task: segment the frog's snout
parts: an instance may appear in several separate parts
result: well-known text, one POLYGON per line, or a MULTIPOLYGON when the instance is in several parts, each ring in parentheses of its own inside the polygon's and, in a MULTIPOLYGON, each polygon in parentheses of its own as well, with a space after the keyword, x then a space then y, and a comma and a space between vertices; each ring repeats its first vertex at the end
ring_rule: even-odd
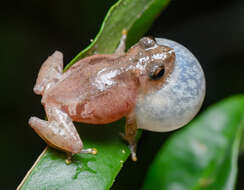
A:
POLYGON ((154 131, 170 131, 181 127, 188 123, 195 116, 199 110, 201 106, 205 96, 205 79, 203 71, 198 61, 194 55, 186 48, 178 43, 167 39, 156 38, 157 44, 162 45, 168 46, 174 50, 176 56, 174 69, 171 74, 167 77, 166 81, 163 85, 159 90, 147 95, 142 99, 138 98, 136 105, 136 116, 138 128, 154 131))

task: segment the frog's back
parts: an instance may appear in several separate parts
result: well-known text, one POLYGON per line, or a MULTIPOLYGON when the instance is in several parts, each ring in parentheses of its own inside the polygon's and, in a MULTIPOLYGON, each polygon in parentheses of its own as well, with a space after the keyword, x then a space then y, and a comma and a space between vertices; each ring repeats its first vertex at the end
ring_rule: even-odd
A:
POLYGON ((134 108, 137 91, 137 82, 133 80, 131 75, 127 73, 120 74, 120 67, 114 66, 114 55, 100 55, 98 56, 91 56, 90 58, 81 60, 69 69, 67 73, 64 73, 63 78, 51 89, 49 91, 43 101, 44 104, 54 104, 69 114, 73 121, 97 124, 103 124, 115 121, 126 115, 134 108), (104 73, 101 73, 106 70, 109 70, 104 73))

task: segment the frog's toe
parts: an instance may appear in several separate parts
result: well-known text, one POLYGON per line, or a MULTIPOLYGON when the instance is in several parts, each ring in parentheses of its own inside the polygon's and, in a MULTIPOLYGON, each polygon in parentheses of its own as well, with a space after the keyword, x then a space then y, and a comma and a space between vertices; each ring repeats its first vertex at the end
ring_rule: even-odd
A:
POLYGON ((129 148, 131 152, 131 157, 132 161, 136 162, 137 161, 136 150, 136 144, 131 144, 130 143, 129 148))
POLYGON ((79 152, 82 153, 89 154, 93 154, 94 155, 98 153, 96 152, 98 152, 96 148, 89 148, 87 149, 83 149, 79 152))

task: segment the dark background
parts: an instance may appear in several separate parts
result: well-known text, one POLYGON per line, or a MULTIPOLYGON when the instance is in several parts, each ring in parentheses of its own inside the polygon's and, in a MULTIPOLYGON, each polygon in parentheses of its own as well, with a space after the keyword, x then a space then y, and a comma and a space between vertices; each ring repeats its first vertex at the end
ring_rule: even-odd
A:
MULTIPOLYGON (((89 40, 95 36, 108 9, 116 0, 92 0, 86 1, 82 0, 70 1, 48 0, 36 1, 9 1, 1 4, 0 9, 0 74, 1 88, 0 105, 1 109, 0 118, 1 130, 0 134, 1 164, 0 185, 1 189, 15 189, 35 160, 45 147, 45 143, 41 140, 27 124, 28 119, 32 114, 44 118, 44 112, 40 102, 40 97, 35 95, 32 90, 39 68, 48 55, 57 49, 65 54, 64 60, 67 64, 77 53, 89 44, 89 40)), ((157 19, 147 34, 157 37, 165 37, 180 42, 190 49, 199 59, 206 74, 207 86, 207 94, 203 109, 229 95, 240 93, 244 93, 244 65, 243 61, 244 49, 244 0, 221 0, 217 1, 209 0, 172 0, 171 4, 157 19)), ((144 132, 138 147, 138 154, 139 160, 136 164, 128 160, 118 177, 112 189, 139 189, 143 183, 146 171, 156 152, 171 133, 163 133, 144 132)), ((237 189, 243 189, 244 183, 242 179, 244 175, 244 158, 240 156, 237 189)))

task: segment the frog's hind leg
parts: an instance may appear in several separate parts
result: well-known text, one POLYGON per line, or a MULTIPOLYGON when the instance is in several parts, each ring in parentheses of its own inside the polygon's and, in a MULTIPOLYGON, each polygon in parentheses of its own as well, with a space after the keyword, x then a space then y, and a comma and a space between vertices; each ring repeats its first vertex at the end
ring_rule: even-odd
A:
POLYGON ((66 113, 59 109, 54 106, 55 107, 47 106, 45 108, 48 119, 48 121, 42 120, 36 117, 31 117, 29 120, 29 124, 43 140, 45 140, 48 145, 55 148, 62 150, 68 153, 68 158, 66 162, 68 164, 71 158, 70 154, 71 155, 77 153, 87 153, 96 154, 96 150, 94 149, 83 149, 83 145, 78 133, 71 119, 66 113))
POLYGON ((61 76, 63 71, 63 55, 61 52, 57 51, 55 51, 52 55, 48 57, 44 63, 43 63, 39 72, 38 75, 34 89, 33 89, 36 94, 43 94, 45 90, 57 82, 61 76))
POLYGON ((64 124, 53 120, 52 121, 48 121, 42 120, 36 117, 31 117, 29 120, 29 124, 35 131, 49 146, 62 150, 66 152, 75 153, 79 153, 82 149, 83 145, 77 133, 75 127, 69 124, 62 125, 64 124))

